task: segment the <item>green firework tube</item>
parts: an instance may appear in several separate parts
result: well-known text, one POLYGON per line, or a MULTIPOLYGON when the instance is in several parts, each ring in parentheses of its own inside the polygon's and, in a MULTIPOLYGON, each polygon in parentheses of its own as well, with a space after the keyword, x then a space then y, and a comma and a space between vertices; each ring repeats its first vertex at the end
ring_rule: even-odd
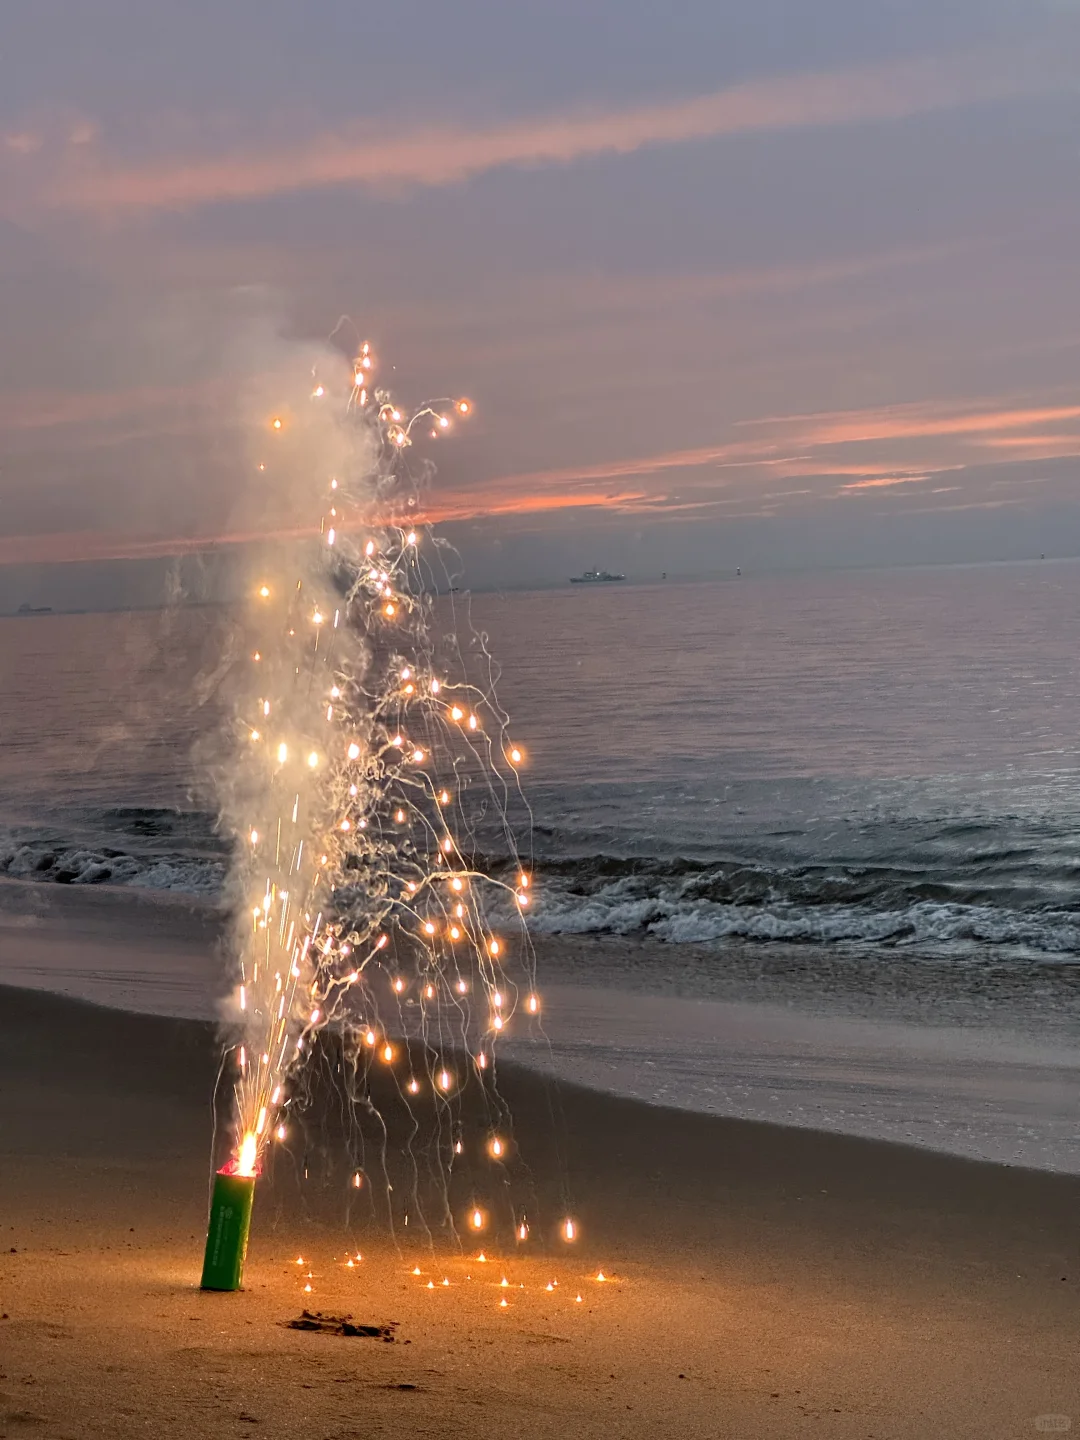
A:
POLYGON ((240 1289, 249 1235, 255 1183, 255 1177, 218 1172, 215 1176, 209 1216, 208 1229, 201 1283, 202 1290, 235 1291, 240 1289))

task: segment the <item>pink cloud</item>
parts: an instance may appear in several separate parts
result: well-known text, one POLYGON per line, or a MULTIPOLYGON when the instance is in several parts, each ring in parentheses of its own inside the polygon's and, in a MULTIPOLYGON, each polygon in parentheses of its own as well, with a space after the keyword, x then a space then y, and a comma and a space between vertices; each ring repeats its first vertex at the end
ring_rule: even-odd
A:
POLYGON ((482 129, 443 124, 402 134, 365 121, 362 134, 318 134, 290 148, 239 150, 231 155, 157 160, 154 164, 129 166, 101 159, 56 174, 47 196, 55 206, 99 212, 182 209, 220 202, 253 200, 289 192, 348 185, 388 187, 449 185, 497 168, 568 164, 595 155, 626 155, 648 147, 673 145, 758 132, 796 130, 889 120, 1006 98, 1054 87, 1053 67, 1026 57, 996 52, 982 52, 867 66, 841 71, 753 80, 698 97, 594 113, 583 112, 526 119, 482 129))
MULTIPOLYGON (((0 564, 162 558, 245 545, 312 539, 319 533, 316 527, 256 530, 153 537, 94 531, 33 534, 0 538, 0 564)), ((647 498, 639 491, 613 493, 599 492, 574 495, 517 495, 500 500, 475 496, 450 497, 424 508, 418 523, 437 524, 474 518, 524 516, 581 508, 630 509, 647 498)))
POLYGON ((750 422, 754 425, 788 427, 795 430, 805 444, 829 446, 871 441, 958 436, 994 436, 997 432, 1080 420, 1080 405, 1013 407, 997 409, 971 407, 953 402, 931 406, 916 404, 859 411, 771 418, 767 420, 750 422))
POLYGON ((841 493, 846 493, 903 486, 924 483, 930 476, 923 474, 918 475, 896 476, 863 479, 841 486, 841 493))
MULTIPOLYGON (((1080 420, 1080 406, 1068 404, 1013 403, 916 404, 840 413, 778 417, 755 423, 756 435, 747 439, 747 427, 736 427, 736 437, 711 444, 500 475, 456 485, 442 482, 426 501, 426 523, 488 518, 542 517, 591 509, 673 518, 694 513, 731 513, 739 507, 803 503, 811 493, 823 501, 847 496, 901 493, 947 471, 963 471, 973 464, 998 465, 1003 458, 1052 459, 1080 451, 1080 441, 1066 432, 1080 420), (915 467, 898 466, 895 447, 925 440, 934 450, 915 467), (819 480, 815 490, 773 488, 787 479, 819 480), (668 476, 681 473, 684 494, 672 493, 668 476)), ((165 424, 181 402, 213 404, 220 393, 219 380, 189 388, 144 387, 102 394, 57 391, 0 398, 0 432, 96 424, 104 435, 137 412, 165 424)), ((270 527, 260 532, 142 535, 97 533, 17 536, 0 541, 0 562, 161 556, 304 534, 270 527)), ((1010 491, 1032 481, 1009 465, 993 485, 1010 491)), ((1006 502, 972 497, 962 508, 987 507, 1006 502)), ((920 494, 942 496, 958 487, 943 486, 920 494)))

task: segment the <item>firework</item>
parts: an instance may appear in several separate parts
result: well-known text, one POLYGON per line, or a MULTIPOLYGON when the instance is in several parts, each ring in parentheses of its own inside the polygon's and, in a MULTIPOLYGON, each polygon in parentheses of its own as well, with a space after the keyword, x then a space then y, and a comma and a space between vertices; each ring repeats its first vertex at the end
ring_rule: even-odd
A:
MULTIPOLYGON (((333 429, 343 464, 331 473, 314 468, 305 487, 306 529, 319 538, 302 544, 251 584, 245 609, 245 662, 238 709, 237 744, 221 799, 225 824, 234 837, 235 954, 235 1129, 232 1157, 216 1178, 215 1195, 227 1209, 246 1186, 243 1237, 230 1242, 239 1259, 223 1276, 239 1283, 252 1191, 269 1145, 287 1137, 292 1084, 317 1032, 330 1025, 353 1037, 365 1064, 385 1067, 404 1097, 425 1097, 448 1112, 443 1160, 448 1171, 463 1148, 451 1114, 467 1084, 493 1085, 497 1040, 540 1010, 523 912, 530 899, 531 879, 505 822, 499 826, 508 867, 495 878, 473 862, 476 808, 503 818, 526 755, 487 683, 476 683, 452 645, 449 658, 435 642, 436 544, 418 521, 418 484, 429 468, 410 454, 471 414, 467 399, 429 403, 408 415, 375 381, 371 346, 364 345, 354 361, 342 403, 335 404, 333 379, 316 377, 307 404, 317 409, 313 424, 333 429), (491 913, 510 917, 510 936, 493 932, 491 913)), ((259 472, 273 472, 275 446, 288 444, 291 419, 271 415, 259 472)), ((479 1196, 458 1219, 466 1232, 484 1228, 488 1211, 479 1196)), ((510 1140, 495 1134, 479 1147, 504 1165, 510 1140)))
POLYGON ((233 1291, 240 1287, 246 1254, 254 1194, 255 1176, 231 1173, 226 1168, 215 1175, 210 1211, 207 1239, 201 1283, 201 1289, 233 1291))

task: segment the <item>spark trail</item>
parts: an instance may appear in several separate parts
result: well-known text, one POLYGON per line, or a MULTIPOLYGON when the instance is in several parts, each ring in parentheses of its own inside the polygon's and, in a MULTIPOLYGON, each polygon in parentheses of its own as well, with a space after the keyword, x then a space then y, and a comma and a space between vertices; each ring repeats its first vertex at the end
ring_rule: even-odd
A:
MULTIPOLYGON (((493 1086, 497 1043, 516 1024, 537 1022, 541 1007, 523 914, 531 900, 530 869, 521 862, 505 815, 526 758, 494 696, 490 661, 478 680, 455 643, 435 638, 437 543, 417 522, 419 489, 428 467, 409 458, 470 414, 468 400, 434 401, 407 415, 374 380, 375 359, 365 343, 336 402, 332 378, 315 377, 305 402, 335 434, 335 454, 344 461, 325 474, 315 466, 302 488, 309 538, 298 542, 253 585, 246 600, 237 743, 222 801, 223 821, 235 838, 233 953, 236 961, 235 1138, 227 1174, 254 1177, 269 1145, 286 1136, 290 1094, 318 1031, 331 1025, 348 1034, 367 1065, 383 1066, 405 1099, 423 1096, 446 1113, 441 1161, 452 1166, 457 1098, 468 1085, 493 1086), (509 862, 493 877, 474 858, 475 826, 494 820, 509 862), (509 937, 492 928, 493 912, 510 919, 509 937)), ((294 421, 278 416, 269 419, 269 466, 294 421)), ((511 1143, 494 1128, 485 1142, 489 1159, 502 1163, 511 1143)), ((477 1202, 463 1219, 464 1227, 481 1228, 486 1214, 477 1202)), ((514 1221, 520 1239, 529 1229, 521 1214, 514 1221)))

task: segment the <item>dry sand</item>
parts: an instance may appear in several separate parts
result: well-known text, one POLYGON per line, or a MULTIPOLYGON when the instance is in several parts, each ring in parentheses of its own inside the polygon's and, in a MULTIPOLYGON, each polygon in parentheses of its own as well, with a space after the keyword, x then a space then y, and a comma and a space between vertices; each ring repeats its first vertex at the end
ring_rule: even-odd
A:
MULTIPOLYGON (((663 1110, 561 1086, 566 1160, 582 1230, 579 1243, 530 1258, 433 1255, 346 1222, 341 1175, 331 1169, 303 1180, 293 1163, 260 1182, 244 1293, 199 1293, 217 1045, 205 1024, 129 1016, 34 992, 0 989, 0 1436, 19 1437, 357 1437, 792 1437, 1004 1437, 1080 1428, 1078 1179, 967 1162, 896 1146, 663 1110), (282 1326, 305 1306, 397 1325, 395 1343, 297 1332, 282 1326), (365 1258, 351 1270, 343 1262, 357 1244, 365 1258)), ((557 1170, 546 1083, 513 1071, 504 1082, 522 1142, 537 1151, 539 1169, 557 1170)))

